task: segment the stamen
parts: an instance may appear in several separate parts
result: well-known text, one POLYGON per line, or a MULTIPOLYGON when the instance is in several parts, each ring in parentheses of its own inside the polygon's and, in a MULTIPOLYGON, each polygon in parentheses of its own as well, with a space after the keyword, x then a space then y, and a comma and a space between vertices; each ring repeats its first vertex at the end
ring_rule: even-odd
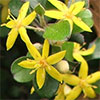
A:
MULTIPOLYGON (((10 9, 8 9, 8 15, 9 13, 8 18, 11 16, 13 19, 14 20, 16 20, 14 16, 11 14, 10 9), (9 17, 9 15, 10 15, 10 16, 9 17)), ((10 19, 11 21, 11 18, 10 19)))

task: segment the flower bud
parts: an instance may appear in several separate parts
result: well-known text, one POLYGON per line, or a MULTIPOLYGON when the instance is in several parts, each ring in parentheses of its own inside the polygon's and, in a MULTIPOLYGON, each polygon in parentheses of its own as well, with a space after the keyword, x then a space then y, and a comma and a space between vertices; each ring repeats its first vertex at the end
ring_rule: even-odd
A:
POLYGON ((34 46, 39 50, 43 49, 42 48, 42 44, 38 43, 35 43, 34 46))
POLYGON ((67 73, 69 70, 69 65, 67 61, 65 60, 61 60, 58 64, 57 62, 56 69, 63 74, 67 73))
POLYGON ((65 85, 64 88, 64 95, 68 95, 70 93, 71 89, 68 85, 65 85))

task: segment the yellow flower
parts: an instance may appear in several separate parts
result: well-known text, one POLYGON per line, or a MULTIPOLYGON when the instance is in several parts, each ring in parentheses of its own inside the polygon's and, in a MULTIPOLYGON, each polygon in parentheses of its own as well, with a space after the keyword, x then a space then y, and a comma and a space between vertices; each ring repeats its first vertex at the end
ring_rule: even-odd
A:
MULTIPOLYGON (((80 76, 78 77, 74 75, 70 74, 67 74, 63 75, 63 78, 64 82, 73 86, 75 86, 67 96, 66 100, 75 100, 80 94, 82 90, 85 95, 83 96, 86 97, 86 96, 92 98, 94 98, 96 95, 95 91, 92 89, 97 87, 90 84, 97 82, 96 81, 100 79, 100 71, 98 71, 94 73, 90 74, 92 75, 86 76, 86 78, 84 78, 84 74, 85 74, 84 70, 80 71, 82 72, 81 78, 80 76)), ((82 68, 88 65, 85 64, 87 63, 82 62, 81 65, 82 68)), ((86 74, 88 74, 87 72, 86 74)))
POLYGON ((31 23, 34 19, 36 15, 35 11, 34 11, 26 17, 25 17, 27 13, 29 6, 29 2, 26 2, 26 4, 25 2, 19 11, 19 14, 17 19, 15 19, 13 15, 12 16, 10 12, 9 11, 8 19, 10 19, 10 21, 6 24, 2 24, 3 27, 4 25, 9 28, 11 28, 11 30, 8 35, 7 42, 6 41, 7 50, 11 49, 14 44, 16 39, 18 35, 19 32, 20 35, 22 40, 26 43, 26 42, 30 42, 30 40, 27 34, 25 27, 31 23), (11 19, 10 17, 11 15, 11 19))
POLYGON ((95 44, 90 48, 86 50, 85 48, 82 48, 82 46, 80 46, 80 44, 77 43, 74 43, 74 50, 73 50, 73 56, 75 60, 77 60, 78 62, 81 62, 82 64, 84 63, 85 64, 85 66, 81 66, 80 71, 79 71, 79 75, 80 77, 86 78, 87 75, 87 72, 88 72, 88 66, 87 63, 85 60, 82 56, 86 56, 92 54, 94 51, 96 46, 95 44), (83 72, 84 69, 84 72, 83 72), (84 62, 82 63, 82 62, 84 62))
POLYGON ((49 10, 45 11, 45 15, 49 17, 57 19, 61 19, 68 20, 69 24, 70 22, 71 30, 73 29, 73 23, 74 23, 81 28, 86 31, 92 32, 91 31, 91 30, 88 25, 85 24, 81 19, 82 18, 78 18, 76 15, 81 11, 82 11, 83 8, 85 3, 84 1, 80 1, 75 3, 70 6, 70 8, 68 8, 65 4, 60 1, 56 0, 48 0, 49 2, 55 6, 58 10, 49 10))
POLYGON ((54 100, 65 100, 65 99, 69 93, 70 93, 71 89, 69 86, 64 83, 62 84, 60 84, 58 90, 56 94, 57 94, 54 100))
POLYGON ((62 59, 63 59, 64 55, 65 55, 66 51, 62 51, 52 55, 48 57, 49 53, 49 44, 48 40, 45 40, 44 43, 42 53, 42 57, 40 54, 37 49, 32 45, 34 44, 28 43, 26 44, 28 49, 30 53, 34 59, 35 60, 28 59, 23 61, 18 64, 19 65, 24 68, 32 69, 33 70, 29 73, 31 74, 35 72, 36 70, 36 76, 37 84, 39 87, 39 89, 42 88, 43 84, 44 85, 46 74, 46 72, 52 77, 57 80, 61 82, 62 82, 62 78, 61 75, 52 65, 57 63, 58 62, 62 59))

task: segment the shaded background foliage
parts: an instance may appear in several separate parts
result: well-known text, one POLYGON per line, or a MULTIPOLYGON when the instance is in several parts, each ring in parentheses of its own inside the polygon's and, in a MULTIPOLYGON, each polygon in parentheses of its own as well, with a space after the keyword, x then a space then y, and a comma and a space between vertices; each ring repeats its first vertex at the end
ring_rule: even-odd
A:
MULTIPOLYGON (((30 89, 32 85, 32 82, 21 84, 22 83, 18 83, 13 79, 13 75, 11 73, 10 67, 13 61, 19 57, 24 56, 26 55, 27 51, 27 49, 25 45, 21 40, 20 37, 18 37, 13 48, 9 51, 6 51, 6 43, 7 35, 9 31, 9 29, 5 27, 1 28, 0 26, 0 100, 9 100, 13 99, 24 100, 34 99, 32 100, 40 99, 40 96, 36 93, 35 93, 32 95, 28 94, 30 93, 30 89)), ((84 37, 85 41, 89 44, 94 41, 95 41, 95 39, 100 37, 100 28, 99 30, 100 24, 100 9, 99 4, 100 6, 100 1, 96 0, 90 0, 90 9, 93 13, 94 25, 92 28, 93 32, 92 33, 84 32, 82 34, 84 37)), ((14 16, 16 16, 18 15, 18 11, 22 4, 24 0, 13 0, 13 2, 9 3, 9 6, 12 11, 10 12, 13 12, 14 16)), ((88 63, 90 67, 90 73, 94 72, 95 71, 100 70, 100 64, 99 59, 98 59, 89 60, 88 63)), ((34 43, 36 42, 43 43, 43 38, 40 37, 42 36, 37 35, 35 31, 32 31, 28 30, 28 34, 33 44, 34 43)), ((31 3, 31 7, 33 7, 33 9, 38 2, 39 2, 47 9, 49 8, 49 4, 46 4, 47 0, 29 0, 31 3)), ((81 96, 80 95, 79 100, 89 100, 86 98, 87 99, 82 99, 83 96, 81 96)), ((71 38, 73 41, 79 41, 77 40, 79 39, 75 40, 75 36, 73 36, 74 38, 74 40, 71 38)), ((99 94, 97 97, 97 100, 99 100, 99 94)), ((0 8, 0 12, 2 8, 2 6, 1 5, 0 8)), ((100 85, 100 81, 97 83, 95 83, 100 85)), ((99 90, 95 90, 100 92, 100 87, 99 90)), ((53 21, 52 19, 51 23, 53 21)), ((1 21, 0 23, 1 25, 1 21)), ((98 48, 100 48, 99 46, 98 48)), ((99 53, 98 55, 100 55, 99 53)), ((89 59, 88 57, 87 59, 89 59)), ((53 99, 52 97, 51 99, 53 99)), ((31 11, 31 8, 30 9, 31 11)), ((100 39, 99 40, 100 42, 100 39)))

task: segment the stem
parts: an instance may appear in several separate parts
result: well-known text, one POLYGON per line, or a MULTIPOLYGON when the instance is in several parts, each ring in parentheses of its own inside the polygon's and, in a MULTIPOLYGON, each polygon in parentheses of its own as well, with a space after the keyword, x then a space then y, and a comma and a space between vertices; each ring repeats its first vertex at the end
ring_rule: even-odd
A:
POLYGON ((40 16, 40 24, 42 27, 46 26, 46 23, 44 19, 44 15, 40 16))
POLYGON ((36 31, 40 31, 44 32, 45 30, 43 28, 30 26, 26 26, 27 29, 35 30, 36 31))

